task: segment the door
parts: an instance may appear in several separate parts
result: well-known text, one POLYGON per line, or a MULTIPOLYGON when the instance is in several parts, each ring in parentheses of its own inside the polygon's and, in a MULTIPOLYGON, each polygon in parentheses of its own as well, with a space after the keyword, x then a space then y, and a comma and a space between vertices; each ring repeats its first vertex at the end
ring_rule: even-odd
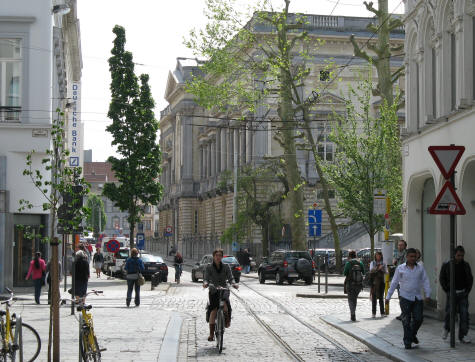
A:
MULTIPOLYGON (((47 244, 41 243, 38 237, 34 239, 31 239, 27 237, 28 232, 17 225, 15 225, 14 240, 15 240, 14 253, 14 271, 13 275, 14 281, 14 286, 33 286, 31 279, 25 282, 25 278, 28 272, 30 263, 34 256, 35 252, 40 251, 42 254, 42 259, 46 255, 47 244)), ((33 226, 28 226, 32 233, 40 233, 40 228, 38 224, 33 226)))
POLYGON ((426 272, 430 281, 431 293, 430 298, 434 300, 436 299, 436 294, 438 275, 438 271, 436 257, 436 248, 435 215, 429 214, 428 211, 435 199, 435 187, 433 179, 428 179, 424 184, 422 199, 422 237, 422 258, 426 272))

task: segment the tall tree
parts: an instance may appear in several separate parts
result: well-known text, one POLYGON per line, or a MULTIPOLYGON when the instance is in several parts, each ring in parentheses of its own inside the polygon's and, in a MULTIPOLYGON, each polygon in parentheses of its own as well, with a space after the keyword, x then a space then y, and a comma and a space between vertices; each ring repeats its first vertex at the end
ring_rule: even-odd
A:
MULTIPOLYGON (((24 176, 28 177, 44 199, 42 206, 44 211, 49 211, 50 217, 48 229, 50 235, 43 236, 42 231, 38 232, 26 226, 21 226, 27 239, 38 239, 50 245, 52 254, 50 262, 51 268, 51 288, 52 292, 51 299, 48 347, 48 361, 60 361, 60 323, 59 304, 60 300, 59 285, 59 270, 58 239, 55 235, 57 226, 62 227, 64 235, 82 232, 80 225, 89 214, 89 209, 82 206, 82 201, 89 191, 89 186, 85 180, 80 177, 82 171, 80 167, 66 167, 69 153, 65 143, 64 135, 65 131, 64 126, 63 113, 58 108, 56 118, 52 120, 51 135, 51 149, 45 150, 45 155, 41 161, 41 167, 35 168, 34 160, 36 155, 34 151, 30 152, 26 158, 26 168, 23 172, 24 176)), ((22 198, 19 202, 19 212, 33 209, 34 205, 28 200, 22 198)))
POLYGON ((86 206, 90 210, 90 214, 86 220, 87 225, 93 232, 93 236, 97 238, 104 228, 107 222, 107 218, 105 212, 104 204, 102 200, 98 195, 94 194, 90 194, 87 201, 86 206))
POLYGON ((248 225, 250 221, 261 228, 262 238, 262 251, 263 255, 268 255, 269 245, 271 238, 271 230, 274 213, 273 209, 277 206, 281 205, 289 193, 289 188, 285 173, 284 162, 277 160, 270 160, 258 167, 244 166, 241 170, 238 182, 239 198, 239 203, 240 207, 237 221, 230 226, 223 234, 222 240, 231 242, 236 234, 241 235, 248 225))
MULTIPOLYGON (((297 162, 296 141, 298 127, 295 116, 298 111, 295 105, 295 98, 303 75, 296 59, 302 56, 308 40, 304 25, 303 17, 289 12, 290 0, 282 0, 283 6, 281 10, 275 12, 268 1, 261 1, 250 20, 240 21, 245 17, 236 10, 232 0, 206 0, 209 22, 205 29, 199 32, 194 31, 186 43, 199 57, 204 57, 207 61, 202 64, 202 75, 196 75, 187 87, 188 91, 194 94, 199 104, 213 111, 226 113, 230 116, 256 114, 251 121, 255 124, 272 121, 274 139, 279 143, 283 151, 282 159, 289 190, 287 201, 290 207, 289 219, 292 235, 292 247, 296 249, 306 249, 306 232, 303 205, 303 182, 297 162), (277 115, 272 120, 261 115, 261 107, 270 109, 277 107, 277 115), (260 31, 264 27, 266 31, 260 31)), ((242 120, 246 129, 250 125, 242 116, 242 120)))
POLYGON ((392 105, 394 98, 394 85, 402 74, 404 70, 404 65, 394 72, 391 71, 390 62, 392 56, 401 55, 400 53, 404 46, 402 45, 391 47, 390 40, 390 35, 391 31, 403 26, 401 19, 393 16, 388 11, 388 0, 378 0, 378 10, 373 6, 373 2, 363 2, 367 10, 375 14, 377 18, 377 24, 368 24, 368 30, 378 39, 375 45, 368 43, 367 48, 376 54, 371 56, 364 48, 359 46, 353 34, 349 39, 353 44, 355 55, 372 63, 376 67, 378 76, 378 82, 376 86, 373 90, 373 94, 381 96, 381 98, 387 101, 388 105, 392 105))
POLYGON ((125 50, 126 37, 124 28, 116 25, 112 31, 116 36, 109 64, 112 80, 110 88, 111 92, 111 101, 108 114, 113 123, 106 128, 113 136, 112 145, 117 147, 118 158, 112 156, 108 158, 119 183, 105 183, 103 194, 111 200, 120 210, 129 212, 128 221, 130 225, 130 246, 134 247, 134 234, 135 226, 143 214, 144 206, 158 204, 162 194, 162 185, 157 181, 160 173, 161 152, 156 140, 158 128, 158 123, 153 112, 154 103, 148 82, 150 77, 145 74, 140 75, 140 86, 134 71, 134 65, 132 53, 125 50))
POLYGON ((373 205, 373 194, 375 189, 386 189, 393 205, 391 217, 394 222, 401 218, 400 212, 402 203, 402 176, 399 150, 401 145, 397 120, 398 95, 392 105, 382 104, 378 115, 373 117, 371 113, 371 101, 373 85, 371 81, 371 71, 368 71, 369 77, 361 82, 356 89, 350 89, 346 105, 346 115, 334 114, 336 121, 330 138, 336 145, 337 152, 333 163, 325 165, 325 169, 331 184, 335 189, 338 196, 339 206, 345 215, 355 221, 359 221, 365 226, 371 241, 371 253, 373 258, 374 248, 374 234, 381 229, 385 221, 382 216, 374 214, 373 205))

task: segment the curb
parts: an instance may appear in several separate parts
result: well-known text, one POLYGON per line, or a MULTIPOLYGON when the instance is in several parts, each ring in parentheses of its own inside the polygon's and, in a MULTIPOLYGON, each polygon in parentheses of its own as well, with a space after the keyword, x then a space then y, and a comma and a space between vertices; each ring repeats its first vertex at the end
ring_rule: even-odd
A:
POLYGON ((367 346, 375 352, 393 361, 400 362, 410 361, 413 362, 425 362, 428 361, 415 355, 397 347, 387 342, 383 339, 358 327, 354 326, 354 324, 349 322, 343 326, 340 319, 330 316, 323 316, 319 318, 324 322, 359 341, 367 346))

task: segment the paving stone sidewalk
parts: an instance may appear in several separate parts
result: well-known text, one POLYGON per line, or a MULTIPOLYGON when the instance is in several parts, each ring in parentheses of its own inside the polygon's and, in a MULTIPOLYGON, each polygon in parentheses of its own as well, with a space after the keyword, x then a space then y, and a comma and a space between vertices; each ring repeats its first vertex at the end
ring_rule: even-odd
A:
POLYGON ((402 323, 396 319, 399 310, 396 306, 397 302, 390 305, 395 309, 390 316, 383 318, 379 317, 375 319, 369 317, 358 318, 357 322, 350 322, 347 314, 339 314, 323 316, 320 319, 364 343, 377 352, 395 361, 475 361, 475 343, 467 344, 462 344, 457 341, 455 349, 450 348, 449 339, 445 340, 442 339, 442 322, 431 318, 425 318, 422 326, 418 334, 418 338, 420 342, 419 346, 411 350, 405 350, 403 343, 403 330, 402 323))

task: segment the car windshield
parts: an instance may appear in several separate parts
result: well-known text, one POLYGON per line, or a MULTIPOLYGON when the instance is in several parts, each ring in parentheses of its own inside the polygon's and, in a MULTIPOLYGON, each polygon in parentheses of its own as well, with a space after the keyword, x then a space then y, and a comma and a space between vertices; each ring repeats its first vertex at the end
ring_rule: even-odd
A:
POLYGON ((159 256, 157 256, 149 254, 143 254, 141 257, 143 262, 150 262, 163 263, 163 259, 159 256))
POLYGON ((224 257, 222 260, 223 263, 228 264, 238 264, 238 262, 236 258, 231 256, 227 257, 224 257))
POLYGON ((129 253, 128 250, 122 250, 116 253, 116 258, 125 259, 129 257, 129 253))
POLYGON ((286 254, 287 258, 292 259, 299 259, 304 258, 308 260, 311 260, 311 258, 308 252, 304 251, 298 252, 300 251, 294 251, 290 252, 287 252, 286 254))

